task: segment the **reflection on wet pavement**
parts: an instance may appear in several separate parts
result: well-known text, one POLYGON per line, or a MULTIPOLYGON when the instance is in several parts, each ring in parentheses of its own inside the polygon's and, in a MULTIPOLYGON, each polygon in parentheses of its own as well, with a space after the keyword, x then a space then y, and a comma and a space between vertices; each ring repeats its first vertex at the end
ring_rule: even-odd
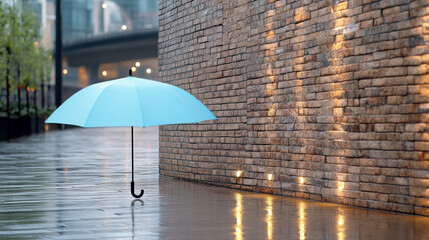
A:
POLYGON ((236 202, 234 210, 236 220, 235 231, 235 239, 239 240, 243 239, 242 228, 242 214, 243 216, 242 207, 242 194, 238 192, 234 194, 236 202))
POLYGON ((129 193, 131 148, 129 128, 100 128, 98 129, 77 129, 47 133, 0 144, 0 239, 234 239, 238 240, 245 239, 429 239, 429 218, 383 212, 339 205, 315 202, 236 190, 178 180, 158 175, 158 128, 135 128, 135 173, 136 189, 145 189, 145 195, 139 200, 135 200, 129 193))

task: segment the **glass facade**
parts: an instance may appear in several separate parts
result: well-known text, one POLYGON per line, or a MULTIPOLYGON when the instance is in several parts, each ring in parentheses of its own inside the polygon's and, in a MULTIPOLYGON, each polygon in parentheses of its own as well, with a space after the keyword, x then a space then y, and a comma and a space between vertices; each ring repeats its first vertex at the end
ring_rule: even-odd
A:
POLYGON ((98 37, 101 35, 106 35, 145 31, 157 29, 158 17, 157 0, 112 0, 108 1, 96 0, 89 1, 85 0, 63 0, 63 31, 64 43, 66 44, 89 39, 93 37, 98 37))
POLYGON ((62 21, 63 25, 63 42, 66 44, 71 42, 76 39, 82 39, 87 38, 93 35, 94 31, 93 22, 93 5, 91 1, 81 0, 63 0, 63 17, 62 21))
MULTIPOLYGON (((66 46, 72 44, 77 41, 85 41, 95 37, 108 37, 109 35, 128 34, 133 32, 156 31, 158 26, 158 4, 157 0, 63 0, 63 17, 62 21, 63 27, 63 44, 66 46)), ((41 29, 44 41, 44 45, 49 48, 53 48, 55 41, 55 0, 21 0, 23 5, 34 10, 40 18, 41 22, 41 29)))

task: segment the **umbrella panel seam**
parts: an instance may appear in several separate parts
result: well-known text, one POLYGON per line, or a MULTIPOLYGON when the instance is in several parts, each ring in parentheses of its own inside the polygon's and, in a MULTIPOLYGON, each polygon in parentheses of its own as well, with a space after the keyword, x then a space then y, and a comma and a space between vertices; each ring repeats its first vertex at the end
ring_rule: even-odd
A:
POLYGON ((136 91, 136 96, 138 100, 139 105, 141 112, 141 117, 140 115, 141 119, 142 127, 145 127, 144 121, 143 118, 144 118, 143 116, 143 112, 142 103, 138 92, 137 89, 135 82, 135 81, 134 77, 132 80, 134 87, 135 93, 136 91))
POLYGON ((99 100, 101 95, 106 88, 112 85, 115 81, 112 81, 111 83, 104 86, 103 87, 103 88, 97 96, 96 101, 95 99, 94 103, 91 108, 84 123, 82 127, 86 127, 86 125, 91 114, 95 106, 99 100))
MULTIPOLYGON (((199 122, 192 111, 190 109, 188 105, 186 104, 185 103, 180 96, 173 91, 172 91, 167 87, 164 88, 179 99, 179 100, 185 107, 189 112, 194 120, 195 123, 198 123, 199 122)), ((186 91, 180 88, 179 89, 181 90, 186 92, 186 91)), ((176 87, 177 86, 171 85, 172 86, 176 87)), ((187 93, 191 95, 191 94, 187 92, 187 93)), ((199 101, 198 98, 197 100, 199 101)))

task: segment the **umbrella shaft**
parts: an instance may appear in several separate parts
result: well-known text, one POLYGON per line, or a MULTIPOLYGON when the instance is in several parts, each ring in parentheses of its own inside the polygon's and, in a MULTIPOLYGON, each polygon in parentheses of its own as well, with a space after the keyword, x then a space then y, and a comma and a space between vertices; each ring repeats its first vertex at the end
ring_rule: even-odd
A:
POLYGON ((134 154, 133 139, 133 127, 131 127, 131 134, 132 150, 132 181, 134 181, 134 154))

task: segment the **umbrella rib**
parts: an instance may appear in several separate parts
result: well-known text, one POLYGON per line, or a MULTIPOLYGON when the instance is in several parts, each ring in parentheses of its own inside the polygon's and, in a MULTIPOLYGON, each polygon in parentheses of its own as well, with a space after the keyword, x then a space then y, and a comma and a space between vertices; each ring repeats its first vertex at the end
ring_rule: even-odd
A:
POLYGON ((141 112, 141 117, 142 127, 146 127, 145 126, 143 118, 143 110, 141 100, 136 87, 135 81, 134 77, 132 80, 134 87, 135 93, 136 91, 136 97, 137 95, 139 105, 141 112))
POLYGON ((85 121, 85 122, 82 127, 86 127, 87 122, 92 111, 94 107, 100 98, 100 96, 103 92, 105 89, 106 88, 113 84, 113 82, 114 82, 116 81, 111 81, 111 83, 104 85, 102 91, 101 89, 97 96, 96 100, 95 100, 93 105, 92 105, 90 110, 85 121))

